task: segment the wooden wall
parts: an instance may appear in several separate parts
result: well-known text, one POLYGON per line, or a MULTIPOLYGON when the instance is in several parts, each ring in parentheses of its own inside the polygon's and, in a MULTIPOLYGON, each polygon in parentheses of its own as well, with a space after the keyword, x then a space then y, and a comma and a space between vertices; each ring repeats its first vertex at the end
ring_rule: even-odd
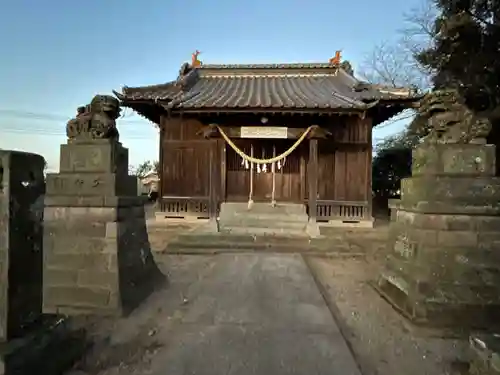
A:
POLYGON ((371 136, 371 119, 361 119, 354 117, 352 119, 331 130, 333 134, 333 140, 319 140, 318 171, 318 199, 323 200, 348 201, 367 201, 371 196, 371 157, 372 153, 371 136))
POLYGON ((174 216, 184 216, 188 214, 200 217, 209 217, 210 211, 211 188, 214 196, 220 199, 220 176, 217 180, 221 160, 217 140, 206 140, 198 133, 202 125, 198 120, 176 118, 172 119, 162 118, 160 135, 161 167, 160 197, 163 210, 169 212, 174 216))
MULTIPOLYGON (((217 202, 229 199, 239 200, 248 198, 249 180, 248 171, 243 171, 240 164, 241 160, 225 143, 222 139, 205 140, 199 132, 203 124, 198 120, 186 118, 163 118, 161 123, 161 152, 162 170, 160 196, 170 198, 163 202, 163 210, 179 212, 179 216, 184 215, 184 211, 192 212, 202 217, 208 217, 211 188, 217 202)), ((317 192, 318 206, 323 201, 330 201, 330 206, 339 202, 353 202, 360 206, 366 206, 371 200, 371 158, 372 152, 371 119, 362 119, 356 116, 332 117, 328 121, 323 117, 321 121, 323 127, 328 129, 333 135, 328 140, 318 140, 318 177, 317 192)), ((307 141, 289 157, 289 162, 282 176, 277 176, 276 183, 278 200, 305 201, 309 198, 308 176, 309 149, 307 141)), ((254 193, 267 199, 266 191, 271 187, 269 174, 255 177, 254 193)), ((302 128, 316 122, 305 115, 302 119, 302 128)), ((287 122, 274 120, 273 126, 287 126, 287 122)), ((248 145, 242 145, 247 141, 239 140, 243 150, 249 153, 248 145)), ((231 123, 232 127, 249 125, 243 121, 239 123, 231 123)), ((300 125, 299 117, 294 117, 295 126, 300 125)), ((226 124, 230 123, 227 117, 219 121, 226 124)), ((278 152, 283 152, 284 148, 280 146, 278 152)))

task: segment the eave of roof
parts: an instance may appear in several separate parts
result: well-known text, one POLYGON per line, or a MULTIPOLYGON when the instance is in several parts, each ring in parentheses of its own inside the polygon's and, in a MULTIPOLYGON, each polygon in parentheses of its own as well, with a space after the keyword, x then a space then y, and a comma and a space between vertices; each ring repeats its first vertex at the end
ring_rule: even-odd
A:
POLYGON ((138 103, 156 103, 171 111, 181 110, 185 112, 264 110, 285 111, 325 110, 338 111, 364 111, 382 102, 412 103, 421 97, 406 89, 397 89, 363 83, 339 68, 328 64, 310 64, 257 64, 235 65, 206 65, 193 69, 177 80, 158 85, 138 87, 124 87, 121 93, 114 92, 125 106, 135 107, 138 103))

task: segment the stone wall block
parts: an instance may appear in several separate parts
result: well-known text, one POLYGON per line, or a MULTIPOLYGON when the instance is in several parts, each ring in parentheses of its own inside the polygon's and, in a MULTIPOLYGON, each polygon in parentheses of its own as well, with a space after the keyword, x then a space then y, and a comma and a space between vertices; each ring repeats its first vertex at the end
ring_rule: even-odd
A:
POLYGON ((420 176, 403 179, 401 183, 401 193, 404 201, 411 202, 438 202, 451 204, 460 203, 466 205, 487 205, 491 203, 500 201, 500 178, 486 177, 462 177, 440 176, 420 176), (432 185, 432 189, 427 188, 432 185))
POLYGON ((72 235, 76 236, 95 237, 100 237, 105 236, 107 222, 97 221, 93 222, 80 220, 68 219, 70 220, 52 221, 47 221, 44 227, 44 233, 55 237, 72 235))
POLYGON ((77 255, 94 254, 101 254, 106 252, 110 244, 104 237, 88 237, 81 235, 72 236, 72 237, 60 235, 52 235, 49 233, 44 238, 44 246, 50 246, 52 254, 73 254, 77 255))
POLYGON ((118 257, 118 253, 116 250, 115 252, 108 254, 107 260, 108 264, 108 270, 110 271, 114 271, 119 270, 118 257))
POLYGON ((446 230, 448 228, 446 218, 442 215, 427 215, 418 213, 414 213, 415 216, 414 225, 417 228, 429 229, 438 230, 446 230))
POLYGON ((82 207, 97 207, 104 206, 105 201, 104 197, 96 196, 49 196, 45 196, 45 207, 82 207))
MULTIPOLYGON (((64 254, 52 254, 50 253, 46 255, 46 261, 45 266, 46 270, 55 269, 77 271, 83 269, 89 269, 101 271, 108 271, 110 268, 110 258, 109 254, 94 253, 80 254, 82 253, 64 254)), ((47 284, 51 282, 50 279, 46 279, 47 284)), ((49 275, 45 275, 47 278, 49 275)))
POLYGON ((113 292, 119 288, 119 282, 118 273, 116 269, 115 270, 105 271, 84 270, 80 270, 77 274, 77 285, 85 287, 99 287, 107 289, 111 292, 113 292))
POLYGON ((413 158, 412 167, 412 176, 425 175, 444 175, 448 174, 459 175, 466 175, 493 176, 495 173, 495 145, 484 145, 480 147, 470 144, 449 144, 444 147, 441 145, 422 145, 415 148, 412 153, 413 158))
POLYGON ((62 287, 50 286, 45 288, 44 293, 44 305, 51 306, 62 306, 60 307, 68 306, 83 307, 100 308, 109 306, 110 298, 110 292, 108 289, 96 287, 62 287))
POLYGON ((126 174, 128 167, 128 150, 118 143, 109 142, 108 140, 94 140, 91 142, 75 142, 71 144, 62 144, 60 150, 61 155, 60 164, 60 171, 72 173, 107 173, 116 171, 121 174, 126 174))
POLYGON ((59 269, 54 269, 50 268, 45 271, 46 272, 45 277, 50 281, 52 286, 63 286, 76 287, 78 280, 77 274, 73 270, 59 269))
POLYGON ((76 206, 72 207, 46 207, 44 213, 44 219, 50 222, 60 220, 64 221, 71 220, 78 222, 84 220, 94 222, 108 222, 117 220, 117 209, 112 207, 99 207, 76 206))
POLYGON ((499 249, 500 252, 500 231, 481 231, 483 232, 478 232, 478 243, 480 247, 494 249, 499 249))
POLYGON ((475 218, 476 226, 477 230, 480 232, 498 232, 500 237, 500 216, 481 216, 483 217, 479 217, 475 218))
POLYGON ((438 234, 438 245, 445 247, 474 247, 478 245, 478 236, 477 232, 469 231, 440 231, 438 234))
POLYGON ((414 222, 416 215, 415 213, 408 211, 400 210, 396 210, 395 213, 395 221, 402 224, 403 225, 412 225, 414 222))
POLYGON ((476 223, 475 218, 468 215, 442 215, 446 223, 446 230, 455 231, 476 231, 476 223))
POLYGON ((415 228, 409 232, 409 237, 411 241, 417 243, 422 246, 435 246, 438 242, 438 231, 436 230, 415 228))
POLYGON ((116 222, 109 222, 105 224, 105 231, 104 235, 106 238, 110 238, 115 239, 119 237, 120 224, 116 222))

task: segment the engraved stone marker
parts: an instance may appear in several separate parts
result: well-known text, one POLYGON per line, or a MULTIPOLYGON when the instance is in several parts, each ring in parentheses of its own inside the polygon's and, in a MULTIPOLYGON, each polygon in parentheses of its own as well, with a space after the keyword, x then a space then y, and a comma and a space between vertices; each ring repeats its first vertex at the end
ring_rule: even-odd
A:
POLYGON ((44 159, 39 155, 21 152, 0 150, 0 340, 5 341, 22 336, 39 319, 42 309, 42 228, 44 183, 43 179, 44 159))

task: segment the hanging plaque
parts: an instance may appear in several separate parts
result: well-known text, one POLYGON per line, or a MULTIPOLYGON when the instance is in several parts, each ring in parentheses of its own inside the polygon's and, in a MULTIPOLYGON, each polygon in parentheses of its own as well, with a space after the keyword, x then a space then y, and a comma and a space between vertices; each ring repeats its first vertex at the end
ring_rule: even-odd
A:
POLYGON ((284 139, 288 138, 288 127, 257 127, 240 127, 240 138, 256 138, 277 139, 284 139))

